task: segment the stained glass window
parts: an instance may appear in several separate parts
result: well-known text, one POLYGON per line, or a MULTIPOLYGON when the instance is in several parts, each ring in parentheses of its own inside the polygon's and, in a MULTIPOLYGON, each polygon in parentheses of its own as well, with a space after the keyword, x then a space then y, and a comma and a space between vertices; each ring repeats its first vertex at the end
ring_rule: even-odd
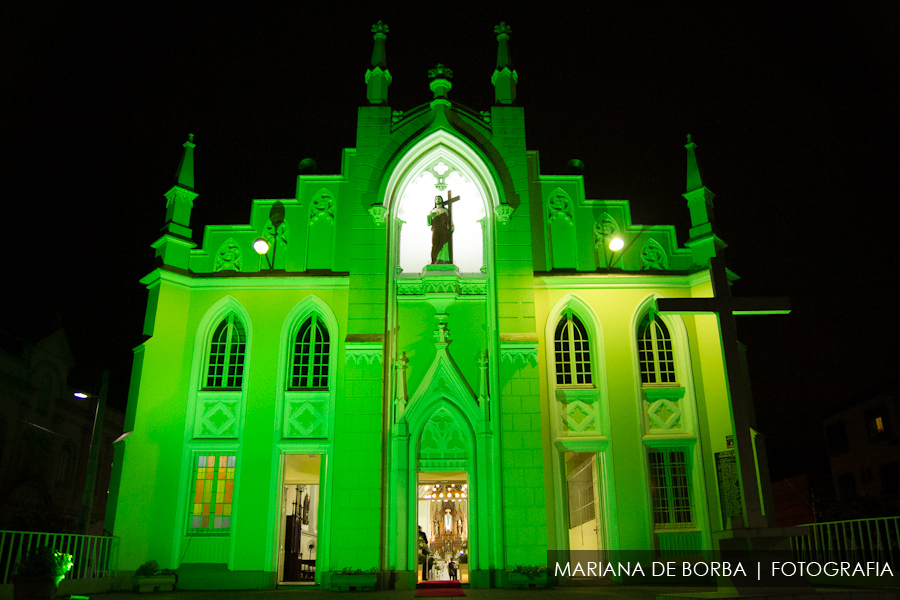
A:
POLYGON ((313 315, 302 324, 297 333, 294 344, 290 385, 291 389, 324 389, 328 388, 330 340, 328 331, 321 319, 317 315, 313 315))
POLYGON ((212 337, 208 359, 208 368, 205 388, 241 388, 242 382, 246 344, 246 335, 242 324, 236 315, 230 314, 222 320, 216 329, 212 337))
POLYGON ((204 454, 196 457, 195 465, 192 510, 189 525, 189 533, 198 534, 225 534, 229 532, 231 522, 236 456, 220 454, 204 454))
POLYGON ((588 336, 584 326, 577 316, 571 313, 566 313, 561 319, 555 331, 554 340, 557 385, 576 386, 592 386, 592 381, 590 352, 588 336))
POLYGON ((670 334, 662 320, 647 315, 639 326, 637 339, 642 385, 676 385, 673 348, 670 334))
POLYGON ((688 464, 684 450, 649 450, 650 479, 654 524, 657 529, 686 528, 693 527, 691 505, 691 489, 688 464))

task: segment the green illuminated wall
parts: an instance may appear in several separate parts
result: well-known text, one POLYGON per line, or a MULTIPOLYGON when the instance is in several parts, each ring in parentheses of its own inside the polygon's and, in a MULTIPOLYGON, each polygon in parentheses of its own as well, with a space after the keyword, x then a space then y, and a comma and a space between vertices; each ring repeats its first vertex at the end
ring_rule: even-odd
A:
MULTIPOLYGON (((253 201, 248 225, 210 225, 198 247, 189 228, 192 203, 207 201, 193 189, 194 142, 186 143, 175 186, 167 194, 167 223, 154 248, 161 266, 141 280, 149 291, 144 343, 136 349, 126 428, 130 433, 118 446, 115 534, 121 538, 120 568, 133 570, 148 559, 179 570, 181 588, 267 588, 277 584, 283 455, 322 455, 316 584, 331 586, 331 573, 344 569, 378 569, 383 586, 410 587, 416 579, 414 491, 417 473, 424 468, 466 471, 471 490, 470 583, 479 587, 507 585, 506 570, 517 565, 545 565, 548 550, 567 550, 568 537, 564 452, 585 452, 598 456, 598 489, 603 499, 604 550, 655 550, 682 543, 710 549, 712 532, 721 528, 714 453, 725 451, 731 425, 715 316, 661 317, 671 333, 677 386, 642 388, 635 332, 657 297, 705 297, 711 294, 705 254, 718 238, 700 238, 705 211, 691 212, 700 227, 694 250, 677 247, 673 227, 633 225, 627 201, 586 199, 581 175, 543 176, 536 152, 526 150, 524 112, 504 92, 490 111, 475 113, 448 100, 449 80, 433 80, 434 101, 404 113, 385 104, 389 77, 383 69, 366 105, 358 110, 355 148, 344 151, 340 175, 299 174, 295 198, 253 201), (460 253, 480 246, 481 268, 465 273, 451 267, 403 270, 400 246, 419 224, 403 222, 405 185, 442 163, 477 188, 478 235, 456 240, 460 253), (231 526, 215 535, 189 535, 194 456, 203 452, 237 455, 231 526), (678 531, 653 526, 648 452, 683 448, 689 468, 693 524, 678 531), (328 388, 302 393, 286 389, 293 337, 299 324, 313 313, 326 324, 331 339, 328 388), (238 317, 247 332, 243 382, 236 390, 205 390, 204 377, 212 332, 228 313, 238 317), (577 315, 589 335, 592 386, 557 386, 553 338, 557 323, 568 313, 577 315), (436 418, 449 419, 462 433, 465 458, 422 462, 421 437, 436 418), (269 241, 269 253, 257 255, 251 244, 260 237, 269 241), (626 240, 619 253, 607 249, 613 236, 626 240)), ((516 73, 506 68, 502 86, 515 88, 516 73)))

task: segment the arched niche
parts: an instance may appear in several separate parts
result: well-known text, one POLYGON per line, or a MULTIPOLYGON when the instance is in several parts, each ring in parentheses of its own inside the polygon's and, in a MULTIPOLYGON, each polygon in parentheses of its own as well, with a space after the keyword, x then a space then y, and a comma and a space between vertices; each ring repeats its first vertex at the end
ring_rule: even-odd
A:
POLYGON ((471 146, 446 131, 438 131, 422 139, 406 151, 393 170, 385 192, 385 205, 391 216, 393 266, 401 269, 403 273, 420 273, 430 261, 432 234, 427 217, 435 205, 435 196, 441 195, 446 200, 448 191, 461 199, 453 204, 453 262, 462 273, 480 273, 484 267, 490 264, 490 243, 493 218, 498 201, 498 193, 487 164, 471 146))

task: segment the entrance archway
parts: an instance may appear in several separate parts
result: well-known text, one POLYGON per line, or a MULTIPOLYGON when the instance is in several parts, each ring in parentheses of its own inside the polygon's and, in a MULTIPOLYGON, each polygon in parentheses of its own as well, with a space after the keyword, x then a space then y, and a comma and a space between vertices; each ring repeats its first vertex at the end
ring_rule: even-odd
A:
POLYGON ((469 512, 468 499, 470 490, 466 472, 419 472, 417 479, 416 519, 420 538, 419 547, 423 557, 417 577, 418 581, 429 580, 447 580, 469 583, 469 512))

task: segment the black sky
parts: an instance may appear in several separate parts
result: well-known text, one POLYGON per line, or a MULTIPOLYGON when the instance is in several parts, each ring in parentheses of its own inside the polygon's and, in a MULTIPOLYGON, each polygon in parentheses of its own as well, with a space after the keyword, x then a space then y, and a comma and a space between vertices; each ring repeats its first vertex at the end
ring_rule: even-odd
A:
POLYGON ((187 132, 196 133, 196 200, 191 222, 198 242, 206 224, 247 223, 251 198, 291 198, 299 159, 316 158, 320 173, 339 173, 341 148, 354 146, 357 108, 365 102, 364 74, 372 48, 370 25, 381 18, 389 25, 390 105, 403 111, 430 100, 426 71, 440 61, 455 70, 451 99, 483 111, 494 101, 490 78, 497 52, 493 26, 505 19, 512 27, 511 52, 519 75, 518 103, 526 108, 527 148, 539 151, 543 173, 562 173, 569 158, 584 160, 587 197, 629 199, 635 224, 674 223, 682 245, 689 229, 685 200, 685 134, 692 133, 706 184, 716 193, 717 232, 728 244, 727 265, 743 278, 732 288, 735 295, 789 295, 795 310, 789 317, 741 317, 738 330, 750 349, 751 372, 761 428, 768 433, 776 470, 786 473, 802 469, 805 437, 818 430, 817 411, 887 380, 895 373, 898 355, 891 301, 898 283, 894 207, 897 203, 900 7, 895 3, 812 4, 716 3, 712 9, 672 2, 655 8, 549 3, 537 10, 459 3, 342 4, 235 2, 213 4, 37 2, 3 9, 4 137, 8 158, 2 162, 5 256, 1 330, 26 339, 50 330, 59 313, 82 373, 97 379, 103 366, 113 369, 114 403, 124 405, 132 347, 140 342, 146 292, 137 280, 151 270, 151 244, 163 223, 165 201, 187 132))

